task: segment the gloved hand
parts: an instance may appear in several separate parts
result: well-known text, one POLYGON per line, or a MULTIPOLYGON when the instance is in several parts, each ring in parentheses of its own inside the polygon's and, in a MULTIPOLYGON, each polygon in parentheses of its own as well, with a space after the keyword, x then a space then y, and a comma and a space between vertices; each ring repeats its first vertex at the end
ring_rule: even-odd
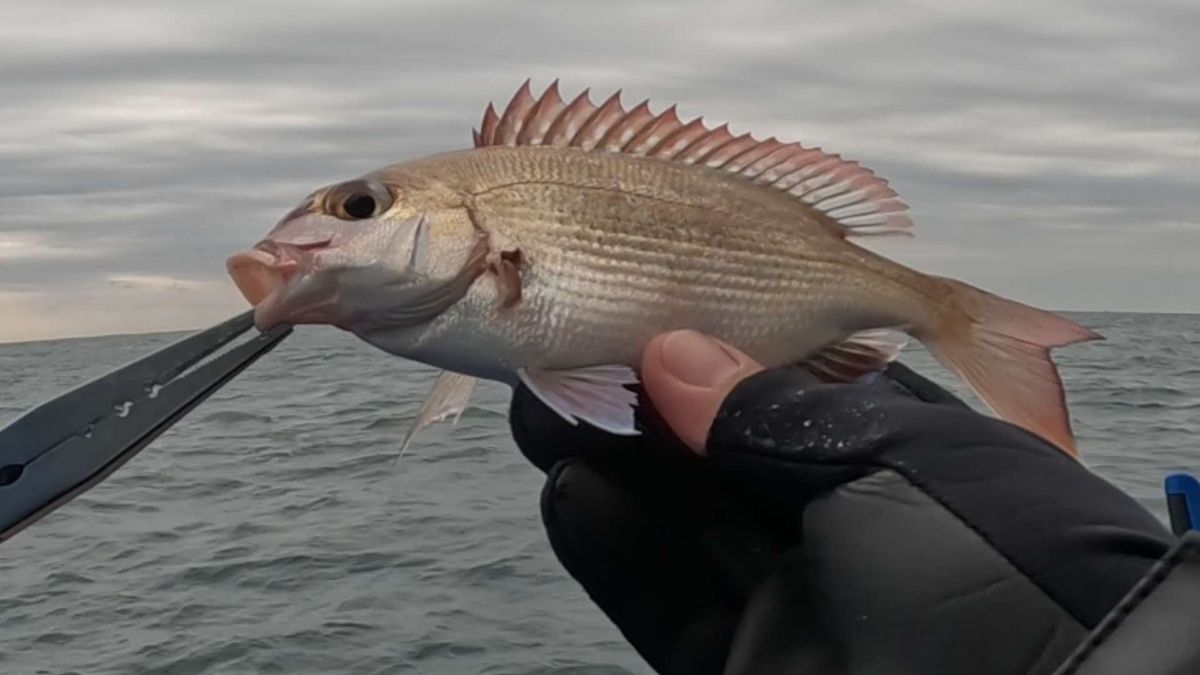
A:
POLYGON ((642 436, 624 438, 565 423, 522 387, 514 395, 509 421, 523 453, 547 474, 541 513, 556 556, 652 667, 660 673, 763 673, 929 675, 1050 673, 1174 542, 1164 527, 1135 501, 1062 452, 1017 427, 974 412, 949 393, 897 363, 871 384, 824 385, 797 368, 764 370, 743 354, 710 338, 688 331, 661 336, 648 346, 642 366, 642 436))

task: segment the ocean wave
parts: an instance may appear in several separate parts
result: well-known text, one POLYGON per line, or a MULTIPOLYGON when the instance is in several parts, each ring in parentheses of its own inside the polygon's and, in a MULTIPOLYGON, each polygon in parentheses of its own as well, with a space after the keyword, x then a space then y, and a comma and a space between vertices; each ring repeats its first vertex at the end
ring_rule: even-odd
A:
MULTIPOLYGON (((513 449, 506 418, 508 389, 484 384, 456 427, 445 422, 419 436, 415 445, 396 465, 400 442, 426 394, 434 373, 364 349, 345 349, 337 335, 298 335, 262 360, 104 483, 12 541, 0 568, 6 579, 0 598, 8 629, 0 653, 21 659, 11 673, 37 662, 54 672, 196 674, 214 672, 357 673, 428 672, 544 673, 625 672, 641 662, 552 555, 536 506, 544 478, 513 449), (289 360, 296 365, 285 378, 278 375, 289 360)), ((1107 329, 1104 351, 1057 349, 1086 463, 1159 513, 1162 476, 1183 466, 1200 471, 1193 440, 1200 432, 1200 391, 1195 383, 1200 357, 1185 324, 1166 323, 1154 333, 1139 320, 1107 329)), ((78 383, 81 364, 46 365, 45 359, 8 349, 6 359, 24 364, 0 395, 0 411, 19 411, 55 393, 59 382, 78 383)), ((84 364, 122 363, 140 352, 121 340, 72 342, 67 356, 84 364)), ((914 353, 910 365, 963 391, 937 364, 914 353)))
POLYGON ((267 414, 235 410, 220 410, 198 416, 199 421, 212 424, 232 424, 251 423, 265 425, 269 425, 274 421, 273 417, 267 414))

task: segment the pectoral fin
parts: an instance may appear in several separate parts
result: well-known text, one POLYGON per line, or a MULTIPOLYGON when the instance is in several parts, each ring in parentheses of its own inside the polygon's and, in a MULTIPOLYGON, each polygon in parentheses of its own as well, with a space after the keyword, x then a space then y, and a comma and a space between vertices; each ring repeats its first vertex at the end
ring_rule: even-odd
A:
POLYGON ((575 425, 582 420, 602 430, 619 435, 638 435, 634 420, 634 407, 637 401, 636 393, 624 386, 638 383, 638 377, 630 367, 619 365, 601 365, 567 370, 518 369, 519 378, 535 396, 569 423, 575 425))
POLYGON ((449 371, 443 371, 431 389, 403 441, 401 448, 401 454, 407 449, 418 432, 435 423, 451 417, 455 424, 469 402, 477 383, 476 378, 449 371))

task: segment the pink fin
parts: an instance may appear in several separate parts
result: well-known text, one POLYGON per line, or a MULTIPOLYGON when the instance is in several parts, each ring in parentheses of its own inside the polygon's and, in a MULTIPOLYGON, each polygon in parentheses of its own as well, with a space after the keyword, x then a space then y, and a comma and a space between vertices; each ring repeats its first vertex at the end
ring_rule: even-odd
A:
POLYGON ((701 135, 678 154, 672 157, 673 160, 687 164, 695 164, 723 145, 733 140, 733 136, 728 129, 728 123, 722 125, 701 135))
POLYGON ((644 101, 637 106, 620 117, 617 122, 608 128, 597 145, 598 148, 615 152, 621 152, 625 145, 634 139, 642 129, 654 121, 655 116, 649 111, 649 101, 644 101))
POLYGON ((571 138, 569 145, 591 150, 597 147, 609 129, 624 116, 625 112, 620 103, 620 91, 612 95, 600 106, 592 110, 583 120, 578 130, 571 138))
POLYGON ((682 126, 676 112, 676 106, 671 106, 656 117, 648 124, 643 127, 632 139, 621 148, 622 152, 637 155, 645 155, 650 153, 654 147, 666 139, 668 134, 682 126))
POLYGON ((495 132, 499 122, 499 118, 493 105, 489 103, 485 111, 480 130, 475 137, 475 147, 489 146, 494 144, 495 132))
POLYGON ((589 97, 589 90, 585 89, 568 105, 563 109, 552 123, 541 144, 557 146, 568 146, 581 128, 583 124, 595 109, 589 97))
POLYGON ((937 359, 965 380, 985 403, 1002 418, 1044 438, 1072 456, 1077 456, 1076 443, 1072 433, 1062 380, 1050 356, 1050 348, 1103 338, 1094 332, 1057 315, 991 294, 958 281, 941 279, 953 291, 949 302, 964 308, 966 324, 945 334, 920 337, 937 359))
POLYGON ((702 118, 696 118, 672 131, 668 129, 664 138, 658 145, 651 148, 646 152, 647 155, 667 159, 674 159, 698 138, 708 133, 702 118))
POLYGON ((826 381, 833 382, 852 382, 870 373, 880 371, 896 358, 908 341, 908 336, 899 331, 890 329, 873 329, 855 333, 841 342, 825 348, 802 361, 797 365, 826 381))
POLYGON ((638 378, 631 368, 621 365, 604 365, 565 370, 518 369, 518 376, 535 396, 569 423, 575 425, 581 419, 598 428, 619 435, 638 435, 634 420, 634 407, 637 401, 636 393, 624 386, 638 383, 638 378))
POLYGON ((538 100, 528 118, 524 122, 517 138, 516 145, 540 145, 553 124, 565 108, 564 103, 558 91, 558 84, 556 79, 538 100))
POLYGON ((500 118, 493 140, 493 144, 500 145, 516 145, 520 131, 532 113, 536 112, 536 102, 532 96, 530 88, 530 81, 526 80, 520 89, 516 92, 500 118))
POLYGON ((401 454, 406 451, 417 434, 426 427, 447 418, 452 418, 452 423, 456 423, 469 402, 477 383, 476 378, 449 371, 443 371, 431 389, 402 443, 401 454))
POLYGON ((567 105, 560 95, 557 80, 535 100, 527 79, 499 116, 490 103, 475 139, 476 147, 495 145, 529 145, 574 146, 706 166, 744 177, 766 187, 782 191, 828 217, 844 236, 908 235, 912 225, 906 206, 884 180, 856 162, 797 143, 785 143, 772 138, 760 141, 749 134, 733 135, 725 124, 709 130, 699 118, 684 124, 672 107, 655 116, 646 100, 627 111, 621 102, 619 90, 599 106, 592 103, 586 90, 567 105))

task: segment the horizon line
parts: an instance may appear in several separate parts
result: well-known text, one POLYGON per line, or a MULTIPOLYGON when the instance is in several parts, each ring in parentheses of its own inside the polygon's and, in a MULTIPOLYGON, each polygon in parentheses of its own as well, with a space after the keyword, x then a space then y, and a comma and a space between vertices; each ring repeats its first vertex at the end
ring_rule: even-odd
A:
MULTIPOLYGON (((8 340, 0 338, 0 346, 27 344, 46 342, 94 339, 116 337, 130 337, 201 331, 210 326, 199 326, 174 329, 91 334, 68 335, 49 337, 8 340)), ((1065 314, 1122 314, 1173 315, 1200 315, 1200 311, 1163 311, 1141 310, 1098 310, 1076 309, 1056 309, 1047 311, 1065 314)))

